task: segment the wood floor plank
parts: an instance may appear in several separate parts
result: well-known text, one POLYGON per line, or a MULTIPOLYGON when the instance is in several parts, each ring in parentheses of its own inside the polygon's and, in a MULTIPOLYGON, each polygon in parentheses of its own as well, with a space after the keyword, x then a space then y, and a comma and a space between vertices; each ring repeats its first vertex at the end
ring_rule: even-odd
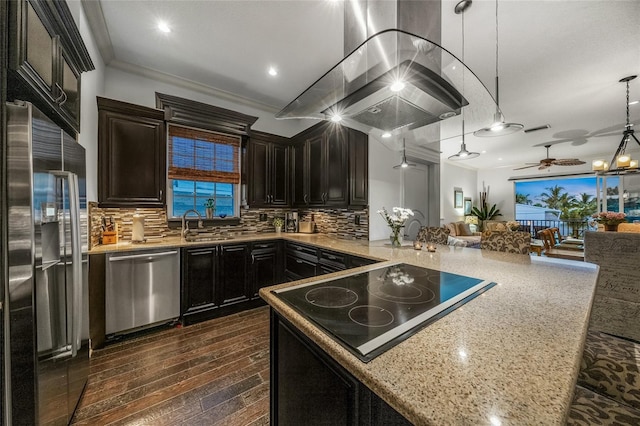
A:
POLYGON ((139 425, 212 424, 225 420, 234 424, 267 424, 269 419, 269 312, 267 306, 182 328, 173 328, 111 345, 103 350, 94 351, 91 360, 91 372, 85 395, 72 422, 73 425, 139 425))

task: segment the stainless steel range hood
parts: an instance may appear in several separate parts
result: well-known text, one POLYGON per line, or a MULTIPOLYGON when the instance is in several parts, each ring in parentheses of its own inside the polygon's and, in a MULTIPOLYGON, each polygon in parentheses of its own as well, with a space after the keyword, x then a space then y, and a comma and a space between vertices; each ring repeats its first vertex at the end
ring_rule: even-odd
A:
MULTIPOLYGON (((426 134, 428 127, 460 115, 465 108, 465 127, 472 132, 491 121, 496 105, 491 95, 474 73, 451 53, 435 42, 398 27, 427 28, 431 38, 440 41, 440 6, 430 17, 429 22, 424 22, 424 5, 438 2, 409 1, 379 2, 362 0, 345 2, 345 49, 352 49, 349 54, 276 115, 279 119, 306 118, 329 120, 336 115, 340 115, 342 124, 370 134, 390 133, 396 135, 419 129, 426 134), (374 27, 385 27, 385 29, 370 36, 357 44, 353 43, 353 33, 369 34, 374 27), (351 6, 364 8, 355 16, 367 16, 368 23, 357 23, 353 13, 349 13, 351 6), (376 16, 393 17, 390 23, 371 25, 376 16), (392 91, 392 85, 400 80, 405 86, 400 91, 392 91), (367 30, 359 32, 352 29, 359 25, 367 30)), ((458 120, 449 120, 455 125, 445 126, 437 139, 443 139, 460 135, 461 127, 458 120)))

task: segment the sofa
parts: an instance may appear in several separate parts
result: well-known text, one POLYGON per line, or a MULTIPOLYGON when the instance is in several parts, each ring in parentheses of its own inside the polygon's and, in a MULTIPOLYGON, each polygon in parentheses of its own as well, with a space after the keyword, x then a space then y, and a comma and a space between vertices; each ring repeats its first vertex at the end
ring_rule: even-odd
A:
POLYGON ((453 239, 448 243, 451 245, 455 245, 458 243, 455 240, 465 241, 467 247, 479 248, 481 240, 481 232, 471 232, 469 225, 462 221, 445 223, 442 227, 449 230, 449 237, 453 239))

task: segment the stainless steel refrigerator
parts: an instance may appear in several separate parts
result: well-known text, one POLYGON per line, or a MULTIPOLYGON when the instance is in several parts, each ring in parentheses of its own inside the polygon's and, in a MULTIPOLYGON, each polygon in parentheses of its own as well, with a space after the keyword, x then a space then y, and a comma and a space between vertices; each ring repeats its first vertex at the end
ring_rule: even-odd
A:
POLYGON ((86 385, 89 368, 88 347, 87 258, 87 235, 85 150, 76 141, 28 102, 7 104, 7 161, 8 261, 9 279, 5 286, 5 338, 4 357, 6 376, 4 399, 12 424, 68 424, 86 385))

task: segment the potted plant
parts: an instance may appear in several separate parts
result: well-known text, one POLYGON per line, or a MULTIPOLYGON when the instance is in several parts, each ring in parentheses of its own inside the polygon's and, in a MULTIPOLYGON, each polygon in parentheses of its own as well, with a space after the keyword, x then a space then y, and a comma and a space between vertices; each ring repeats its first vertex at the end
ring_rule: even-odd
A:
POLYGON ((282 230, 284 223, 284 219, 280 217, 275 217, 273 221, 273 223, 276 233, 280 233, 282 230))
POLYGON ((212 219, 214 215, 215 207, 215 198, 209 198, 204 204, 207 219, 212 219))
POLYGON ((480 204, 480 208, 476 207, 472 207, 472 214, 478 217, 480 228, 480 230, 483 230, 485 221, 490 220, 497 216, 502 216, 496 204, 489 207, 486 201, 486 192, 480 192, 480 198, 481 202, 480 204))
POLYGON ((617 231, 617 226, 621 223, 626 222, 626 214, 621 212, 620 213, 614 212, 600 212, 592 215, 593 219, 600 224, 604 225, 605 231, 617 231))
POLYGON ((411 209, 398 207, 393 207, 392 212, 390 215, 384 207, 377 212, 383 217, 391 229, 390 239, 392 247, 399 247, 402 245, 403 235, 401 231, 404 226, 407 219, 414 214, 411 209))

